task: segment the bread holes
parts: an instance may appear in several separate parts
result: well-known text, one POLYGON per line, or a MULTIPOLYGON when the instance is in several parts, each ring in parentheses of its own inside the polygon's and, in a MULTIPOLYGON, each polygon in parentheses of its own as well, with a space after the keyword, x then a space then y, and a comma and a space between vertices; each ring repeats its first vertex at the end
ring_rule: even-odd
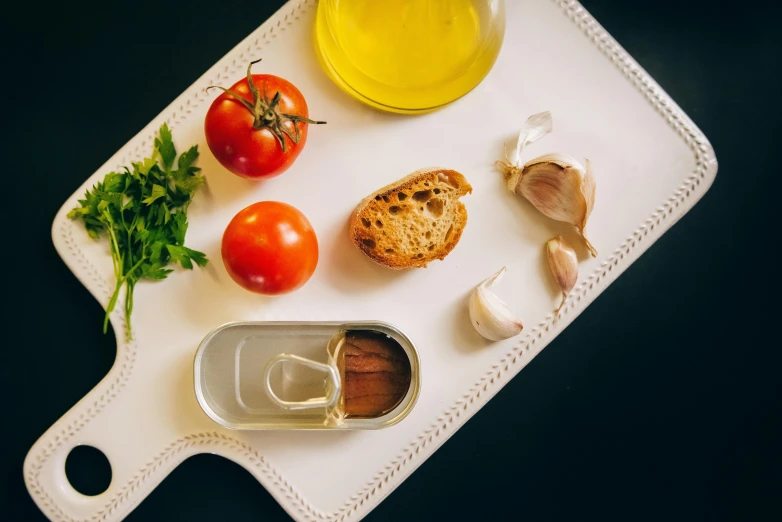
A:
POLYGON ((430 239, 431 237, 431 231, 427 230, 425 234, 425 238, 427 239, 430 239))
POLYGON ((385 203, 390 203, 390 199, 388 195, 383 195, 382 198, 385 203))
POLYGON ((438 188, 434 188, 433 191, 434 194, 437 195, 441 193, 441 190, 438 188))
POLYGON ((361 218, 361 221, 364 227, 368 228, 371 226, 371 222, 369 220, 365 218, 361 218))
POLYGON ((445 235, 444 242, 446 242, 450 241, 451 237, 453 234, 453 225, 451 225, 448 229, 445 235))
POLYGON ((382 229, 384 225, 382 221, 378 220, 375 221, 375 226, 380 229, 382 229))
POLYGON ((367 238, 363 239, 362 240, 362 244, 367 247, 367 248, 372 249, 376 248, 376 243, 373 239, 367 238))
POLYGON ((426 209, 433 217, 438 218, 442 216, 444 209, 444 205, 442 200, 438 198, 434 198, 429 200, 426 204, 426 209))
POLYGON ((389 207, 388 210, 390 214, 395 215, 399 213, 402 209, 402 207, 394 205, 394 206, 389 207))
POLYGON ((429 201, 432 197, 432 191, 430 190, 425 190, 423 191, 418 191, 413 194, 412 198, 416 201, 420 202, 424 202, 429 201))
POLYGON ((433 243, 429 245, 428 248, 429 251, 433 251, 435 247, 435 246, 433 243))
POLYGON ((385 248, 385 253, 392 254, 396 251, 392 248, 387 248, 386 250, 385 248))
POLYGON ((403 201, 407 198, 407 194, 403 192, 399 192, 397 196, 399 201, 403 201))

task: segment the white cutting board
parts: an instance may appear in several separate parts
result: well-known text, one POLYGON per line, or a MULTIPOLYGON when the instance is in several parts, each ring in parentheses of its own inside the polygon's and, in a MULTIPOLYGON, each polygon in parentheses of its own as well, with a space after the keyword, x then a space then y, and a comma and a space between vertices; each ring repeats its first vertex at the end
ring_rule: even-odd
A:
POLYGON ((53 225, 53 242, 66 264, 101 303, 106 304, 114 283, 106 241, 91 241, 81 224, 65 217, 85 190, 111 170, 147 156, 160 123, 168 121, 180 150, 197 142, 209 188, 194 197, 186 245, 205 252, 212 261, 208 270, 179 271, 163 282, 138 284, 135 294, 134 342, 124 343, 124 317, 119 309, 111 318, 119 341, 116 363, 102 382, 48 430, 31 448, 24 465, 25 482, 36 504, 53 520, 117 521, 129 513, 185 458, 206 451, 226 456, 250 471, 296 520, 357 521, 382 500, 520 370, 633 261, 693 205, 711 185, 717 169, 714 153, 704 135, 576 1, 508 0, 506 41, 496 66, 482 84, 464 98, 435 113, 411 118, 367 108, 341 92, 321 71, 314 56, 312 36, 317 3, 313 0, 293 0, 229 53, 79 187, 57 215, 53 225), (234 320, 377 320, 389 321, 408 333, 421 351, 422 391, 415 409, 400 425, 374 432, 238 432, 221 429, 198 408, 193 389, 193 355, 200 340, 215 326, 234 320), (345 230, 348 213, 366 194, 419 168, 435 164, 465 173, 475 192, 464 199, 470 219, 459 245, 443 262, 399 273, 369 263, 350 243, 345 230), (262 185, 237 178, 218 165, 205 144, 202 117, 217 91, 204 92, 207 85, 230 85, 244 75, 248 61, 263 57, 255 70, 289 78, 306 95, 312 116, 329 122, 311 129, 304 153, 287 173, 262 185), (545 110, 553 112, 555 132, 525 150, 529 158, 547 152, 561 152, 593 161, 598 193, 587 233, 601 255, 582 260, 580 281, 556 325, 552 316, 559 297, 546 271, 543 243, 562 231, 575 241, 568 227, 546 219, 508 191, 493 165, 528 115, 545 110), (272 299, 244 292, 228 278, 220 259, 219 245, 224 227, 238 210, 257 200, 283 200, 302 210, 314 225, 321 245, 321 261, 309 284, 292 294, 272 299), (465 300, 472 287, 505 264, 509 271, 498 292, 527 325, 521 337, 494 344, 483 341, 470 327, 465 300), (107 491, 91 498, 75 492, 64 475, 64 461, 71 448, 81 444, 93 445, 108 455, 113 479, 107 491))

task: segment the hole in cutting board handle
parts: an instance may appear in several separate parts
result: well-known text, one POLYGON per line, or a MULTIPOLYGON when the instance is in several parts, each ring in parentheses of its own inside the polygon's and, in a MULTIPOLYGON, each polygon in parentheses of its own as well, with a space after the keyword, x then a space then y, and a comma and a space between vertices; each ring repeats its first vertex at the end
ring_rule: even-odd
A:
POLYGON ((105 454, 97 448, 86 445, 81 445, 73 448, 68 455, 65 462, 65 474, 73 489, 85 496, 96 496, 106 491, 111 483, 112 475, 111 466, 105 454))

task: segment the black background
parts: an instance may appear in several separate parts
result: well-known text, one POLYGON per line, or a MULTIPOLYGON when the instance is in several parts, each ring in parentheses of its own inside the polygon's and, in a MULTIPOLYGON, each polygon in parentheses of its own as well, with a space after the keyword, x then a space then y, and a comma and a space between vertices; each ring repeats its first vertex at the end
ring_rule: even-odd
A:
MULTIPOLYGON (((780 128, 780 9, 770 2, 733 3, 729 9, 710 1, 583 1, 585 5, 697 123, 713 143, 720 165, 716 181, 702 201, 643 255, 560 336, 369 516, 368 520, 670 520, 782 520, 782 353, 774 324, 778 324, 780 128)), ((115 337, 99 333, 102 310, 61 261, 50 242, 50 224, 61 203, 98 167, 216 61, 274 12, 283 2, 224 0, 217 2, 105 2, 99 5, 27 2, 3 10, 2 178, 4 182, 2 263, 4 278, 2 389, 0 520, 44 520, 23 485, 22 462, 33 441, 105 376, 115 356, 115 337)), ((197 456, 180 465, 127 519, 132 520, 287 520, 287 515, 249 474, 231 462, 215 456, 197 456)))

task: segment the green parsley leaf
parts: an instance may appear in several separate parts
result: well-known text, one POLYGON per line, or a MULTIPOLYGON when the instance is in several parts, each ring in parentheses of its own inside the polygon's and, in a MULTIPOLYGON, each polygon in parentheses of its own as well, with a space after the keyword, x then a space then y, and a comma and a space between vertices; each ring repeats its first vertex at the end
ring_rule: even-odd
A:
POLYGON ((125 189, 126 177, 124 173, 115 173, 113 172, 106 175, 103 182, 103 190, 107 192, 121 192, 125 189))
POLYGON ((198 148, 196 144, 189 149, 185 152, 181 154, 177 162, 177 172, 187 172, 191 167, 194 162, 195 162, 199 155, 198 148))
POLYGON ((170 216, 170 211, 165 203, 163 203, 157 207, 158 212, 157 213, 157 217, 156 224, 159 225, 168 223, 170 216))
POLYGON ((178 246, 170 244, 165 246, 173 260, 181 264, 184 268, 188 269, 192 269, 193 267, 190 257, 187 253, 183 247, 178 246))
POLYGON ((182 212, 177 212, 174 216, 171 225, 171 229, 173 233, 175 240, 177 244, 183 244, 188 225, 186 213, 182 212))
POLYGON ((160 129, 159 133, 159 137, 154 140, 155 148, 161 157, 164 171, 170 171, 176 157, 176 153, 171 133, 166 123, 164 123, 160 129))
POLYGON ((153 167, 157 166, 157 161, 153 158, 146 158, 140 163, 133 165, 135 170, 136 168, 140 174, 147 175, 153 167))
POLYGON ((153 184, 151 193, 149 197, 145 198, 142 202, 147 205, 151 205, 154 201, 161 197, 166 197, 166 189, 162 186, 157 184, 153 184))
POLYGON ((208 265, 208 260, 205 254, 199 251, 193 250, 187 247, 182 246, 192 261, 196 263, 200 267, 204 267, 208 265))

